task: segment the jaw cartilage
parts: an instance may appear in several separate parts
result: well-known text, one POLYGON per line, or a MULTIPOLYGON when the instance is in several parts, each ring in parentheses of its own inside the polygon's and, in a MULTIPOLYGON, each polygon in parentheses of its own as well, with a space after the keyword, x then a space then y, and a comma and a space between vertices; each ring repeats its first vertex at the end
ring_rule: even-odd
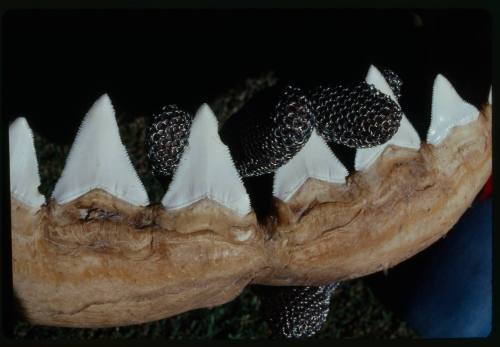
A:
POLYGON ((105 94, 98 99, 89 110, 82 122, 70 151, 63 171, 53 191, 52 196, 60 205, 71 201, 94 189, 101 189, 118 198, 138 206, 145 206, 149 205, 148 195, 131 162, 126 149, 121 140, 113 106, 109 97, 105 94))

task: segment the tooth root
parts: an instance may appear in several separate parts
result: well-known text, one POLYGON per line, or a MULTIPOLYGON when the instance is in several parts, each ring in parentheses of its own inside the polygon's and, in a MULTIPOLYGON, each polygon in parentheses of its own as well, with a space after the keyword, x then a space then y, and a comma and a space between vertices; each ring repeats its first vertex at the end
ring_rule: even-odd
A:
POLYGON ((345 183, 345 178, 348 174, 348 171, 337 158, 324 141, 314 129, 308 141, 300 151, 287 163, 278 169, 274 177, 273 195, 286 202, 291 198, 306 181, 309 177, 332 183, 345 183))
POLYGON ((66 203, 94 189, 101 189, 116 197, 135 205, 144 206, 149 204, 148 196, 132 164, 125 148, 121 140, 113 106, 109 97, 105 94, 94 103, 83 120, 67 159, 62 174, 55 187, 52 196, 60 204, 66 203))
POLYGON ((38 188, 40 185, 40 180, 37 160, 34 145, 33 134, 25 118, 21 117, 15 120, 9 127, 9 145, 10 167, 10 182, 11 194, 17 199, 27 205, 37 210, 45 203, 45 197, 39 193, 38 188))
MULTIPOLYGON (((359 149, 356 151, 355 162, 355 170, 365 170, 373 164, 383 152, 387 146, 392 145, 419 150, 421 143, 420 137, 405 115, 403 114, 399 129, 393 137, 387 142, 381 145, 369 148, 359 149)), ((366 82, 372 84, 380 91, 391 97, 397 104, 397 100, 392 91, 389 85, 379 70, 372 65, 367 73, 366 82)))
POLYGON ((478 119, 479 111, 474 106, 466 102, 461 98, 452 85, 443 75, 438 74, 435 79, 433 87, 433 93, 431 117, 431 122, 427 137, 427 142, 434 145, 439 145, 446 137, 450 130, 454 127, 464 125, 478 119))
POLYGON ((215 115, 207 104, 203 104, 196 113, 191 126, 188 142, 169 188, 161 202, 167 209, 172 210, 183 208, 205 198, 213 200, 242 215, 249 213, 251 209, 249 197, 233 162, 229 149, 222 142, 218 133, 218 124, 215 115))

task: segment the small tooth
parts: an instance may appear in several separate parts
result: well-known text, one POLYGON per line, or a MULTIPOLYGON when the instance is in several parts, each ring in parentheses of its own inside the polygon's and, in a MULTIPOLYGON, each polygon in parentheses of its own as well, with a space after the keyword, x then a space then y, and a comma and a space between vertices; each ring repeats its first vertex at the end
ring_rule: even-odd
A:
POLYGON ((431 122, 427 137, 427 142, 434 145, 439 145, 446 137, 449 132, 453 127, 465 125, 477 119, 479 114, 478 109, 463 100, 458 94, 450 82, 443 76, 443 75, 438 74, 435 79, 433 89, 433 93, 431 117, 431 122))
POLYGON ((213 112, 207 104, 203 104, 198 110, 192 122, 187 146, 183 153, 178 167, 169 188, 162 201, 163 205, 170 210, 183 208, 205 198, 213 200, 235 211, 240 215, 245 215, 251 211, 249 197, 234 164, 228 147, 223 144, 218 133, 218 122, 213 112))
MULTIPOLYGON (((405 115, 403 114, 399 129, 393 137, 387 142, 381 145, 369 148, 359 149, 356 151, 355 162, 355 170, 364 170, 371 166, 383 152, 388 145, 392 145, 414 149, 419 149, 421 144, 418 134, 405 115)), ((377 89, 390 97, 394 102, 398 103, 398 102, 389 85, 379 70, 371 64, 365 81, 374 85, 377 89)))
POLYGON ((492 104, 492 87, 490 87, 490 89, 488 97, 488 102, 491 106, 492 104))
POLYGON ((71 148, 62 174, 56 185, 52 195, 58 203, 62 204, 70 201, 94 189, 101 189, 116 197, 126 201, 134 205, 145 206, 149 204, 148 196, 132 164, 125 148, 121 140, 113 106, 109 97, 105 94, 94 103, 83 120, 74 142, 71 148))
POLYGON ((32 132, 25 118, 21 117, 15 120, 9 127, 9 144, 10 166, 10 188, 13 196, 25 204, 38 210, 41 205, 45 203, 45 197, 39 193, 38 188, 40 185, 40 180, 38 166, 32 132))
POLYGON ((300 151, 287 163, 278 169, 275 175, 273 191, 273 195, 284 201, 288 201, 305 182, 309 178, 313 178, 333 183, 345 183, 345 178, 348 174, 347 170, 337 158, 324 141, 314 129, 308 141, 300 151))

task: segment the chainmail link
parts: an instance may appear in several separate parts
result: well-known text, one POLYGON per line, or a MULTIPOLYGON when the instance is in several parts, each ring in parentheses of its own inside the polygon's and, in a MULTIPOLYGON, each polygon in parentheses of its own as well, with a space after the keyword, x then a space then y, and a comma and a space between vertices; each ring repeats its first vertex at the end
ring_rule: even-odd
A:
POLYGON ((365 82, 361 82, 352 86, 322 86, 315 89, 311 94, 310 98, 316 113, 316 127, 321 136, 328 142, 332 142, 355 148, 364 148, 376 146, 387 142, 398 130, 402 116, 402 112, 399 106, 388 96, 380 92, 372 85, 365 82))
POLYGON ((397 99, 398 101, 401 97, 401 91, 403 84, 403 82, 399 75, 397 74, 392 70, 389 69, 385 69, 381 72, 388 83, 397 99))
POLYGON ((257 176, 274 172, 294 156, 305 144, 309 138, 315 125, 315 121, 310 102, 300 88, 289 86, 284 87, 276 86, 267 89, 252 99, 237 113, 230 118, 224 126, 221 132, 222 139, 231 149, 236 167, 242 177, 257 176))
POLYGON ((184 149, 187 143, 192 121, 192 117, 186 112, 180 109, 175 105, 168 105, 163 107, 161 113, 153 115, 151 123, 146 130, 145 144, 148 157, 152 167, 152 171, 155 176, 160 177, 171 176, 175 170, 179 162, 184 149))
MULTIPOLYGON (((402 116, 401 108, 387 96, 376 90, 374 86, 363 82, 351 86, 319 87, 312 92, 309 98, 298 88, 290 86, 282 87, 276 85, 259 92, 237 112, 229 118, 220 131, 221 138, 231 150, 236 167, 242 177, 257 176, 273 172, 293 157, 306 144, 315 126, 325 140, 357 148, 372 147, 386 142, 394 135, 399 126, 402 116)), ((323 327, 328 315, 331 296, 339 284, 333 283, 325 286, 287 287, 275 287, 262 297, 265 318, 275 336, 287 338, 304 338, 313 336, 323 327)), ((174 105, 164 106, 161 113, 153 116, 152 123, 146 131, 146 148, 155 176, 169 176, 175 171, 187 142, 192 121, 191 116, 174 105)), ((402 80, 391 70, 384 70, 383 74, 397 97, 401 96, 402 80)))
POLYGON ((271 288, 272 292, 262 298, 263 309, 263 313, 267 319, 270 328, 276 336, 287 338, 304 338, 313 336, 321 329, 327 318, 329 312, 330 302, 332 294, 337 287, 339 283, 334 283, 324 286, 288 287, 281 287, 271 288))

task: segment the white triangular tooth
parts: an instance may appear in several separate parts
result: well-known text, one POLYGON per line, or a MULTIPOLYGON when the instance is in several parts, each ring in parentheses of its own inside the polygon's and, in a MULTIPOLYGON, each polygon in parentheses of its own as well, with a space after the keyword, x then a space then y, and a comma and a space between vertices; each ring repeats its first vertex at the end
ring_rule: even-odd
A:
POLYGON ((492 87, 490 87, 490 89, 488 97, 488 102, 491 106, 492 104, 492 87))
MULTIPOLYGON (((355 170, 364 170, 370 167, 378 158, 383 152, 387 146, 392 145, 419 150, 421 143, 420 137, 405 115, 403 113, 399 129, 389 141, 381 145, 369 148, 359 149, 356 151, 355 162, 355 170)), ((390 87, 386 80, 378 69, 371 64, 365 81, 374 85, 378 90, 387 95, 397 103, 399 104, 390 87)))
POLYGON ((433 91, 431 117, 431 122, 427 136, 427 142, 434 145, 439 145, 445 139, 449 132, 454 127, 461 126, 469 123, 477 119, 479 115, 479 111, 477 108, 463 100, 449 81, 443 75, 438 74, 435 79, 433 87, 433 91))
POLYGON ((188 144, 183 153, 169 188, 162 201, 167 210, 176 210, 190 205, 198 201, 206 198, 217 202, 236 212, 240 215, 245 215, 251 211, 249 197, 233 162, 229 149, 221 140, 218 133, 218 122, 213 112, 207 104, 203 104, 197 111, 192 123, 188 140, 188 144))
POLYGON ((131 162, 125 147, 121 140, 113 106, 107 94, 103 94, 92 106, 83 120, 69 153, 63 172, 54 189, 52 196, 60 204, 66 203, 94 189, 101 189, 114 196, 135 205, 144 206, 149 204, 148 195, 131 162))
POLYGON ((9 127, 10 186, 11 193, 14 197, 28 206, 38 210, 45 202, 45 197, 39 193, 38 188, 40 185, 40 181, 38 165, 34 143, 33 134, 25 118, 21 117, 15 120, 9 127))
POLYGON ((308 178, 312 178, 332 183, 345 183, 345 177, 348 176, 348 171, 337 158, 322 138, 317 133, 314 129, 309 139, 302 149, 287 163, 278 169, 275 175, 273 189, 273 195, 278 198, 286 202, 291 198, 306 181, 308 178))

